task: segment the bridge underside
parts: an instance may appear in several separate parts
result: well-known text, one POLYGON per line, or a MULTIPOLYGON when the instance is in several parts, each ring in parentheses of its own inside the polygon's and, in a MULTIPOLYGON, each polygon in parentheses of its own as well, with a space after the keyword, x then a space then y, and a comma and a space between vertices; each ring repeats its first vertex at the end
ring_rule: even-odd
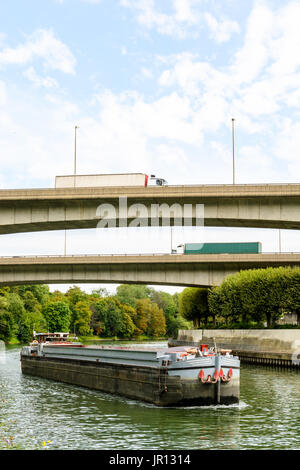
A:
POLYGON ((157 218, 153 217, 153 206, 160 206, 166 204, 171 208, 174 203, 182 208, 188 204, 193 207, 187 221, 188 225, 199 225, 199 215, 195 205, 204 205, 204 226, 241 227, 290 229, 300 229, 300 185, 220 185, 218 186, 189 186, 146 188, 82 188, 27 190, 0 190, 0 234, 69 229, 96 228, 101 216, 98 208, 103 204, 109 204, 114 207, 113 216, 107 216, 106 221, 109 226, 127 226, 138 218, 142 226, 161 225, 181 225, 171 212, 171 218, 167 216, 163 219, 160 211, 157 218), (120 209, 120 196, 126 197, 126 218, 124 218, 124 207, 120 209), (143 205, 144 209, 134 207, 134 205, 143 205))
POLYGON ((225 277, 245 269, 285 266, 300 266, 300 254, 260 254, 250 255, 172 255, 98 256, 37 257, 0 258, 0 285, 4 286, 21 284, 100 283, 120 284, 125 283, 178 286, 206 287, 219 285, 225 277))

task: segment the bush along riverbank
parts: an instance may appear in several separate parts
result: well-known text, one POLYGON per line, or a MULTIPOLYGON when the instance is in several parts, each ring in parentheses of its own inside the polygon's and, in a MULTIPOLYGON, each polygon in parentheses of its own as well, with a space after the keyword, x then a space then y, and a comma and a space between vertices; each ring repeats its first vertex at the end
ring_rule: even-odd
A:
POLYGON ((179 296, 179 313, 188 320, 193 322, 194 327, 201 328, 244 329, 279 328, 295 328, 300 327, 300 268, 282 267, 278 268, 272 268, 248 270, 227 277, 220 286, 209 289, 185 288, 179 296))

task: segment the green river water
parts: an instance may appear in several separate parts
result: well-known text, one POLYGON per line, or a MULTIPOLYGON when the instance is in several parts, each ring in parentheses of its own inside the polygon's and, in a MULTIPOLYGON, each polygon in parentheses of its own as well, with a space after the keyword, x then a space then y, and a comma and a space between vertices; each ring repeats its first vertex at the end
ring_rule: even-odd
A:
POLYGON ((161 408, 148 404, 91 390, 38 378, 22 375, 19 362, 20 347, 7 347, 5 353, 0 361, 0 448, 37 449, 74 449, 135 450, 234 449, 300 449, 300 371, 241 365, 241 400, 239 405, 183 408, 161 408))

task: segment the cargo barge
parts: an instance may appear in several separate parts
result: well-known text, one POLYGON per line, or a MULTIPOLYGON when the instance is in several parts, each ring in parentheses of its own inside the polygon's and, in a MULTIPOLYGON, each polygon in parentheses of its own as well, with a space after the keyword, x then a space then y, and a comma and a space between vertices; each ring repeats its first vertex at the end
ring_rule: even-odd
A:
POLYGON ((21 367, 23 373, 49 379, 80 386, 147 402, 160 406, 177 406, 231 404, 239 402, 240 384, 240 362, 238 357, 232 355, 230 351, 222 350, 218 351, 203 344, 199 347, 184 346, 158 349, 147 349, 133 347, 88 346, 78 343, 70 343, 64 338, 58 341, 44 341, 40 339, 21 349, 21 367))

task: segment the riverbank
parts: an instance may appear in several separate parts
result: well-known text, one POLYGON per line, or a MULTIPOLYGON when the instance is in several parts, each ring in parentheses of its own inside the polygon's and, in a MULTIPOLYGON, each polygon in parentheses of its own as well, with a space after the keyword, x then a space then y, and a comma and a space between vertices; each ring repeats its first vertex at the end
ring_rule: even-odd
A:
POLYGON ((212 330, 202 329, 204 330, 179 330, 177 339, 169 339, 169 347, 187 344, 194 346, 198 346, 202 343, 206 343, 211 347, 216 346, 223 349, 230 349, 234 354, 238 355, 241 361, 245 363, 285 367, 299 368, 300 362, 300 329, 290 329, 236 330, 222 330, 218 329, 212 330))

